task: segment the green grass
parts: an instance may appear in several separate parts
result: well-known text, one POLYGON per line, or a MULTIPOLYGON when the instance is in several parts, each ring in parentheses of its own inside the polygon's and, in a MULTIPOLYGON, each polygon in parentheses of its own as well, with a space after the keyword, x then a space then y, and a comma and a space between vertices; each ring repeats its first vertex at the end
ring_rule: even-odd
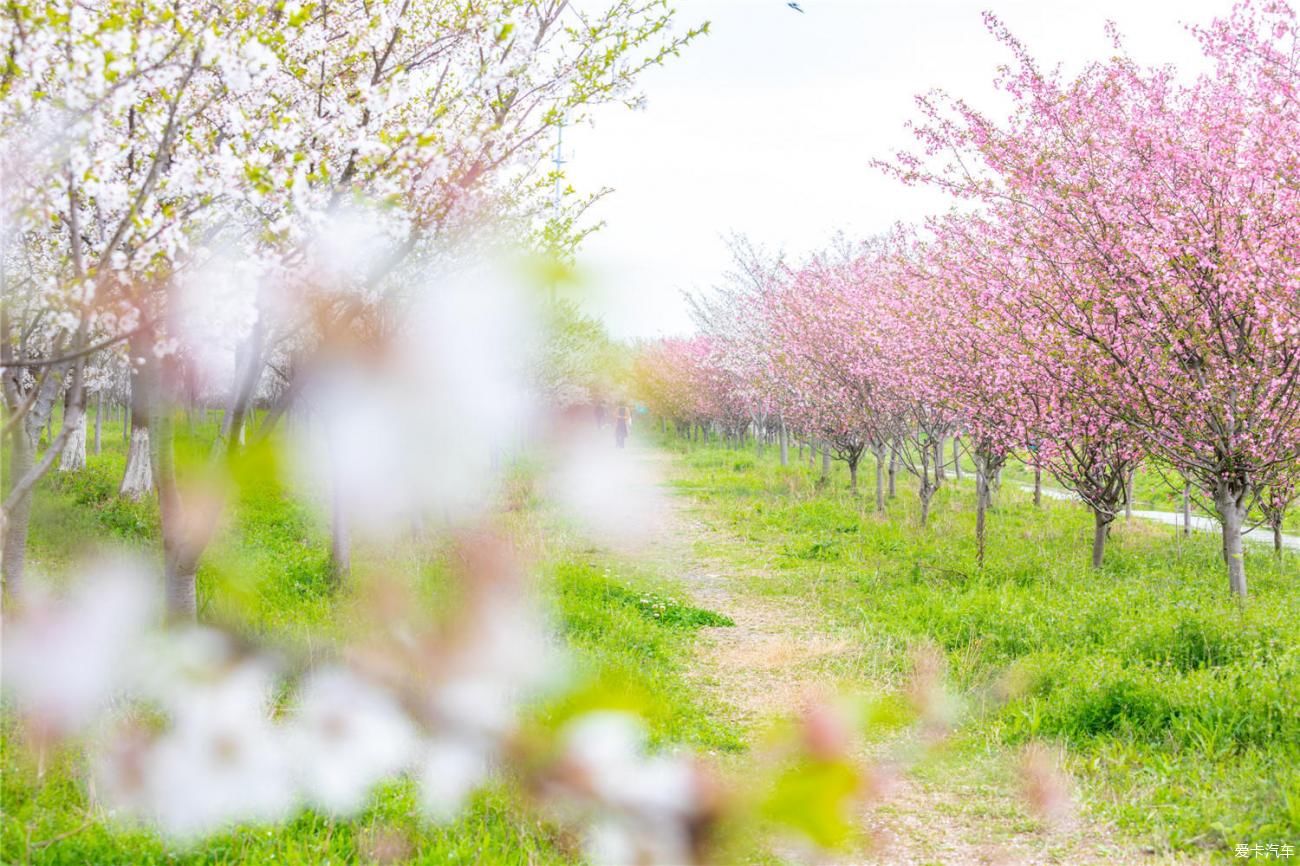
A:
MULTIPOLYGON (((1243 607, 1230 599, 1215 536, 1181 538, 1168 527, 1118 521, 1101 571, 1088 568, 1092 521, 1080 505, 1049 501, 1039 510, 1012 484, 1004 484, 991 517, 986 568, 975 567, 971 485, 947 484, 936 498, 929 529, 916 527, 916 500, 905 474, 884 519, 871 513, 872 464, 863 464, 861 499, 846 495, 847 472, 840 463, 826 488, 805 464, 781 468, 771 447, 763 454, 667 441, 680 454, 677 487, 735 540, 709 549, 753 577, 753 591, 813 604, 830 627, 853 637, 858 651, 825 662, 846 683, 880 694, 904 683, 912 646, 929 642, 942 648, 966 710, 952 765, 965 768, 962 749, 979 756, 1041 738, 1064 744, 1090 807, 1156 847, 1210 848, 1229 860, 1233 844, 1300 841, 1300 558, 1253 546, 1246 549, 1252 596, 1243 607)), ((20 863, 339 863, 364 861, 381 839, 400 836, 415 863, 572 863, 576 843, 526 812, 519 795, 504 784, 482 793, 460 821, 441 827, 419 817, 411 784, 397 782, 380 792, 365 816, 341 823, 308 812, 281 828, 244 828, 178 851, 146 832, 111 825, 88 802, 76 751, 50 755, 41 781, 6 714, 0 739, 0 861, 20 863)), ((578 544, 530 497, 514 519, 518 531, 545 537, 542 577, 558 636, 575 654, 574 689, 562 701, 535 708, 535 719, 545 725, 588 706, 626 706, 646 714, 653 742, 732 754, 744 748, 743 736, 702 695, 687 671, 700 628, 728 626, 725 616, 690 605, 679 583, 578 544)), ((226 523, 205 559, 198 579, 203 614, 274 640, 308 643, 336 636, 347 623, 349 595, 329 587, 326 539, 319 516, 281 482, 274 452, 254 452, 239 468, 226 523)), ((31 568, 59 580, 84 552, 109 542, 157 556, 157 507, 116 498, 124 457, 120 428, 105 425, 104 449, 81 474, 45 478, 35 499, 30 544, 31 568)), ((397 564, 420 573, 430 604, 438 604, 446 565, 437 550, 376 552, 375 567, 397 564)), ((216 428, 211 420, 178 444, 181 454, 201 454, 216 428)))
MULTIPOLYGON (((1016 486, 1005 483, 990 519, 987 565, 982 571, 975 565, 973 489, 949 483, 937 495, 929 529, 918 528, 914 487, 903 474, 886 518, 874 515, 872 496, 849 497, 846 469, 837 463, 830 489, 819 491, 815 472, 802 465, 780 468, 771 447, 762 455, 670 441, 686 465, 678 488, 704 502, 741 541, 725 551, 755 574, 764 593, 816 601, 829 624, 856 636, 861 650, 843 663, 842 677, 871 687, 902 680, 909 646, 932 641, 943 649, 968 710, 959 738, 973 748, 1015 746, 1039 738, 1064 744, 1094 809, 1157 846, 1229 852, 1237 842, 1300 842, 1300 558, 1290 552, 1278 561, 1267 547, 1250 547, 1246 553, 1252 596, 1243 606, 1231 599, 1216 536, 1207 532, 1182 540, 1170 528, 1136 520, 1115 525, 1102 570, 1088 568, 1092 519, 1078 504, 1048 501, 1040 510, 1016 486)), ((867 492, 875 482, 868 464, 860 480, 867 492)))
MULTIPOLYGON (((521 795, 505 784, 481 793, 461 819, 443 827, 420 817, 413 785, 399 781, 377 793, 369 812, 351 821, 335 821, 307 812, 285 826, 241 828, 185 849, 168 846, 151 833, 110 823, 89 801, 84 783, 84 757, 72 748, 51 756, 40 779, 9 712, 0 713, 0 862, 49 864, 298 864, 366 862, 383 839, 399 838, 414 863, 548 864, 574 861, 577 843, 525 810, 521 795)), ((654 743, 733 753, 742 747, 735 730, 723 724, 684 675, 698 628, 726 624, 725 618, 682 602, 682 588, 667 577, 629 569, 610 556, 580 546, 535 505, 516 517, 517 531, 542 533, 546 540, 542 578, 557 634, 574 655, 574 693, 535 709, 540 721, 556 720, 578 705, 620 705, 645 713, 654 743)), ((225 524, 205 557, 198 576, 201 614, 273 641, 309 645, 337 636, 347 627, 349 593, 330 589, 327 539, 313 507, 291 496, 277 469, 274 451, 255 451, 235 469, 236 484, 225 524)), ((86 471, 43 478, 34 501, 28 571, 60 581, 83 555, 107 544, 127 546, 145 556, 158 556, 156 503, 123 501, 115 494, 126 460, 120 425, 105 424, 102 454, 90 456, 86 471)), ((431 605, 442 597, 446 563, 438 551, 358 551, 355 569, 390 565, 394 555, 420 575, 431 605)), ((201 455, 216 432, 215 421, 199 424, 192 440, 182 422, 177 449, 181 457, 201 455)))

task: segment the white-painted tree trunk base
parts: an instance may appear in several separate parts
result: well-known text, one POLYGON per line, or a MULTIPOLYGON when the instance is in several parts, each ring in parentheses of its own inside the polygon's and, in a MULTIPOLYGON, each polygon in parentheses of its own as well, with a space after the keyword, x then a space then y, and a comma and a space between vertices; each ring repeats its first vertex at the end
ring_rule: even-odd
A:
POLYGON ((60 455, 59 472, 73 472, 85 469, 86 465, 86 414, 82 412, 60 455))
POLYGON ((133 428, 129 445, 125 472, 119 491, 119 495, 134 499, 139 499, 151 493, 153 484, 149 436, 147 428, 133 428))
POLYGON ((170 619, 177 622, 192 622, 197 619, 196 573, 174 574, 169 572, 166 576, 165 594, 167 611, 170 619))

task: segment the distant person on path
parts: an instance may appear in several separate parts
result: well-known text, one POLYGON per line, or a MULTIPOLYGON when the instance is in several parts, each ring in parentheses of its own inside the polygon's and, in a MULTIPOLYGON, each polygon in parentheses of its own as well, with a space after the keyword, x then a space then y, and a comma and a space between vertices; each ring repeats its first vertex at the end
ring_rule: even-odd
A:
POLYGON ((631 414, 628 408, 625 404, 621 404, 616 412, 615 425, 615 432, 617 447, 621 449, 625 447, 625 441, 631 428, 631 414))

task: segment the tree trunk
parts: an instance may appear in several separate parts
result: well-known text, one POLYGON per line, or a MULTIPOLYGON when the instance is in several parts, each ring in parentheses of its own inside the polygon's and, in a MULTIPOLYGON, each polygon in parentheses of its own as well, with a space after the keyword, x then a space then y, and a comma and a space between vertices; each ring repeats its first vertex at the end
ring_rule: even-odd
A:
POLYGON ((922 480, 918 493, 921 508, 920 513, 920 525, 923 529, 928 526, 931 499, 934 492, 927 478, 922 480))
MULTIPOLYGON (((127 456, 123 479, 119 488, 119 495, 133 499, 141 499, 152 491, 154 485, 149 427, 154 379, 154 361, 143 363, 133 361, 130 370, 130 428, 127 456)), ((131 355, 135 358, 148 358, 152 356, 152 346, 142 345, 133 338, 131 342, 131 355)))
POLYGON ((877 513, 882 514, 885 512, 884 490, 884 456, 882 450, 876 450, 874 453, 876 461, 875 484, 875 505, 877 513))
POLYGON ((930 459, 934 450, 931 444, 926 443, 919 446, 918 453, 920 464, 918 495, 921 506, 920 525, 923 529, 928 525, 928 521, 931 497, 938 488, 937 482, 932 484, 930 469, 930 459))
POLYGON ((153 488, 153 480, 150 439, 147 417, 133 410, 131 414, 130 436, 125 471, 119 490, 119 495, 132 499, 138 500, 149 494, 153 488))
MULTIPOLYGON (((13 498, 19 487, 37 470, 37 451, 42 429, 55 410, 61 378, 51 372, 41 383, 26 416, 14 424, 10 431, 9 473, 0 473, 3 478, 4 502, 8 506, 0 520, 3 527, 3 548, 0 552, 0 571, 3 577, 3 591, 13 597, 19 596, 24 591, 25 557, 34 489, 34 484, 13 498)), ((6 407, 13 411, 12 401, 17 399, 16 382, 12 378, 6 384, 6 407)))
POLYGON ((124 403, 122 411, 122 440, 124 444, 130 443, 131 421, 131 411, 129 403, 124 403))
POLYGON ((1036 507, 1041 507, 1042 503, 1042 473, 1041 466, 1036 463, 1034 467, 1034 480, 1033 503, 1036 507))
POLYGON ((93 446, 95 455, 99 455, 101 451, 102 424, 104 405, 103 392, 101 390, 97 395, 93 446))
POLYGON ((944 436, 937 436, 934 443, 935 461, 935 482, 936 488, 941 487, 946 479, 946 473, 944 463, 944 436))
POLYGON ((963 477, 962 470, 960 463, 960 451, 959 446, 960 440, 960 436, 954 436, 952 442, 952 455, 954 470, 954 476, 957 481, 961 481, 963 477))
POLYGON ((808 468, 811 469, 815 468, 817 456, 817 448, 815 442, 810 441, 808 447, 808 468))
POLYGON ((896 480, 898 463, 896 449, 891 446, 888 467, 887 479, 888 483, 887 488, 887 492, 888 498, 892 499, 896 498, 896 480))
POLYGON ((823 446, 821 453, 822 458, 821 469, 821 479, 828 482, 830 477, 831 469, 831 455, 827 449, 823 446))
POLYGON ((978 568, 983 569, 985 561, 986 537, 986 519, 988 500, 988 487, 985 470, 979 466, 979 462, 977 459, 976 482, 977 503, 976 522, 977 562, 978 568))
POLYGON ((804 448, 804 444, 802 440, 797 440, 796 444, 797 450, 797 454, 796 461, 802 464, 804 448))
POLYGON ((178 622, 194 622, 197 618, 197 583, 196 572, 179 573, 173 568, 169 567, 166 572, 165 589, 165 602, 169 618, 178 622))
MULTIPOLYGON (((145 416, 152 431, 147 440, 151 448, 151 473, 157 484, 164 564, 164 595, 168 619, 177 622, 194 622, 197 617, 197 579, 198 559, 207 542, 202 525, 187 517, 177 485, 173 448, 174 431, 171 417, 166 407, 159 406, 151 403, 151 412, 145 416)), ((133 429, 132 448, 136 448, 136 437, 133 429)), ((139 403, 132 414, 139 417, 139 403)))
POLYGON ((856 456, 850 456, 848 460, 848 465, 850 473, 850 494, 856 497, 858 492, 857 477, 858 464, 860 458, 856 456))
POLYGON ((1094 535, 1092 551, 1092 567, 1099 570, 1102 566, 1106 540, 1110 524, 1113 519, 1113 515, 1109 515, 1102 511, 1094 509, 1094 535))
POLYGON ((64 413, 63 425, 71 425, 71 432, 60 455, 59 472, 76 472, 86 469, 86 413, 67 406, 64 413))
POLYGON ((1190 524, 1191 514, 1191 510, 1190 491, 1191 487, 1190 482, 1185 482, 1183 490, 1182 506, 1183 524, 1182 531, 1184 536, 1189 536, 1191 528, 1190 524))
POLYGON ((1247 598, 1247 585, 1244 561, 1242 536, 1246 513, 1244 490, 1246 485, 1235 485, 1230 480, 1219 482, 1215 491, 1215 503, 1222 527, 1223 554, 1228 571, 1231 592, 1241 599, 1247 598))
MULTIPOLYGON (((17 598, 22 592, 27 538, 33 494, 29 493, 18 500, 10 512, 4 530, 2 560, 4 594, 11 598, 17 598)), ((35 466, 35 446, 25 424, 21 422, 14 425, 10 432, 9 470, 4 489, 6 499, 15 482, 28 474, 35 466)))
POLYGON ((780 424, 779 433, 780 457, 780 465, 787 468, 789 464, 789 443, 788 432, 783 420, 780 424))

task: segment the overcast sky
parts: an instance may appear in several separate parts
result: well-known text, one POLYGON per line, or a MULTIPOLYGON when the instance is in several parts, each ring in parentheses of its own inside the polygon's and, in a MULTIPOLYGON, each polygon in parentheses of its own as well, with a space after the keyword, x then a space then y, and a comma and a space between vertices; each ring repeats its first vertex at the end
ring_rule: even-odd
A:
POLYGON ((911 142, 904 124, 915 116, 913 97, 936 86, 990 108, 998 106, 990 81, 1008 56, 985 31, 980 13, 989 9, 1004 19, 1045 67, 1060 63, 1068 72, 1112 52, 1103 28, 1107 19, 1117 22, 1131 51, 1140 61, 1194 67, 1198 54, 1184 27, 1227 12, 1230 0, 802 0, 803 15, 780 0, 678 0, 681 22, 711 21, 710 33, 662 68, 649 71, 643 81, 645 109, 602 108, 591 127, 569 127, 564 137, 567 176, 578 190, 615 189, 592 213, 608 225, 587 240, 580 257, 595 290, 586 303, 617 338, 688 333, 691 327, 680 292, 710 287, 727 267, 726 233, 736 232, 797 257, 823 246, 836 229, 862 238, 947 207, 946 200, 928 190, 904 187, 868 165, 911 142))

